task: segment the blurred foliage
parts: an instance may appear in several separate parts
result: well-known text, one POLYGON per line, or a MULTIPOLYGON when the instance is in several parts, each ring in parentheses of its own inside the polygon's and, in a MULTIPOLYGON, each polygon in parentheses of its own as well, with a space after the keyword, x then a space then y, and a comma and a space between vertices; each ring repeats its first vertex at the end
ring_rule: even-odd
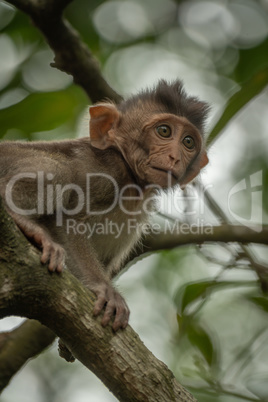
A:
MULTIPOLYGON (((258 206, 261 210, 259 225, 267 221, 268 203, 267 113, 268 53, 268 5, 266 0, 137 0, 122 0, 100 1, 75 0, 68 6, 65 15, 100 62, 104 75, 115 89, 124 95, 142 87, 152 85, 159 78, 183 78, 188 91, 213 104, 209 127, 209 140, 212 144, 210 153, 211 165, 207 170, 213 193, 233 223, 240 215, 242 224, 250 221, 252 210, 258 206), (238 183, 239 187, 229 200, 227 196, 238 183), (255 172, 259 172, 260 182, 255 180, 255 172)), ((137 268, 138 277, 130 270, 119 281, 124 284, 128 298, 133 300, 131 308, 134 325, 153 351, 169 365, 179 380, 202 402, 268 401, 267 297, 261 293, 255 273, 251 270, 248 259, 238 246, 222 245, 211 245, 199 248, 189 247, 158 253, 151 268, 137 268)), ((5 139, 49 139, 76 136, 79 130, 82 112, 89 101, 81 89, 73 85, 71 77, 50 67, 53 55, 41 35, 27 17, 4 2, 0 2, 0 138, 5 139)), ((45 376, 39 359, 32 363, 31 375, 40 390, 47 388, 50 402, 59 400, 59 393, 46 385, 58 380, 64 384, 69 382, 70 372, 78 372, 78 368, 56 370, 63 365, 49 356, 44 363, 48 373, 51 367, 53 375, 45 376)), ((67 402, 88 400, 85 385, 74 379, 65 386, 62 398, 67 402)), ((218 217, 207 209, 196 217, 199 223, 217 222, 218 217)), ((267 249, 255 247, 253 251, 257 260, 263 263, 267 260, 267 249)), ((108 393, 93 397, 94 402, 115 400, 108 393)), ((16 401, 18 396, 6 393, 3 400, 16 401)), ((42 400, 41 393, 35 392, 32 400, 42 400)), ((192 217, 185 218, 192 223, 192 217)))
POLYGON ((4 136, 10 128, 22 131, 27 138, 31 140, 31 134, 40 131, 48 131, 56 128, 60 125, 64 125, 74 132, 78 113, 81 109, 81 104, 79 107, 79 102, 83 99, 79 90, 75 87, 72 86, 63 91, 44 93, 31 93, 19 103, 0 110, 0 119, 1 123, 0 130, 0 137, 4 136))
MULTIPOLYGON (((228 101, 227 105, 221 117, 215 126, 212 130, 208 138, 207 145, 210 145, 211 142, 218 137, 219 134, 225 127, 230 121, 235 114, 240 111, 243 107, 263 90, 268 84, 268 69, 267 67, 263 70, 259 70, 254 74, 245 82, 243 84, 240 90, 233 95, 228 101)), ((268 64, 268 55, 267 57, 267 66, 268 64)), ((268 47, 268 41, 267 43, 267 49, 268 47)))
MULTIPOLYGON (((174 329, 172 343, 172 356, 169 361, 169 365, 177 377, 196 397, 200 401, 244 401, 267 400, 267 386, 263 380, 267 375, 267 336, 268 332, 267 319, 267 297, 262 294, 258 286, 254 273, 249 270, 246 263, 240 262, 239 267, 234 265, 226 271, 226 258, 228 254, 231 259, 236 250, 223 246, 211 246, 198 248, 188 247, 188 250, 183 249, 162 253, 154 267, 146 277, 147 284, 151 291, 157 287, 158 297, 161 301, 161 292, 165 293, 167 286, 177 314, 177 330, 174 329), (218 262, 208 257, 217 254, 218 262), (192 282, 188 279, 192 277, 196 277, 192 282)), ((170 325, 170 319, 167 314, 160 319, 160 325, 170 325)))

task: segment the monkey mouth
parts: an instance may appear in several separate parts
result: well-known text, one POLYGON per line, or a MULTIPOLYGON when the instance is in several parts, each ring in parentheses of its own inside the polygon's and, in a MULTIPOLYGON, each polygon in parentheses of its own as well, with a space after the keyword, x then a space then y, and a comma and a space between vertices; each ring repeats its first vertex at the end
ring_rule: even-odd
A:
POLYGON ((174 180, 178 182, 179 179, 177 175, 171 170, 169 170, 153 166, 152 167, 153 169, 159 171, 166 173, 167 175, 170 174, 174 180))

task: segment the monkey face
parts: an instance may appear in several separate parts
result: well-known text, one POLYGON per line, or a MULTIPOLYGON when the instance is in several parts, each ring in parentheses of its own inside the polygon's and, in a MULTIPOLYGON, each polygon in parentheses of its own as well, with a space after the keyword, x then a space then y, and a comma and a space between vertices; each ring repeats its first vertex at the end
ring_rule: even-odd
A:
POLYGON ((184 117, 180 117, 170 114, 155 114, 145 125, 143 129, 142 136, 143 148, 147 150, 147 156, 142 164, 146 181, 151 184, 156 184, 164 188, 170 187, 181 183, 187 172, 189 166, 193 164, 202 149, 202 139, 200 134, 196 128, 184 117))
POLYGON ((179 184, 184 185, 198 174, 200 170, 208 161, 206 154, 202 148, 202 138, 198 130, 184 117, 180 117, 166 113, 157 113, 150 116, 139 129, 132 129, 132 137, 130 141, 129 131, 123 126, 118 128, 114 137, 117 145, 131 169, 137 179, 137 182, 143 185, 153 184, 165 189, 179 184))

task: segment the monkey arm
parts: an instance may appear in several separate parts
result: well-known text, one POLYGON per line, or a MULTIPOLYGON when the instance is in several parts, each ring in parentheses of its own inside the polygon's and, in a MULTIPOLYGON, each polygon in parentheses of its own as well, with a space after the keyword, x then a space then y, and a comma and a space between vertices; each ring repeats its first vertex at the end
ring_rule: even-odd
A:
POLYGON ((57 243, 53 241, 47 230, 28 218, 15 213, 8 208, 6 208, 8 213, 10 214, 19 228, 29 240, 42 250, 41 262, 44 264, 48 263, 48 269, 53 272, 56 271, 61 273, 64 267, 65 257, 65 252, 63 248, 57 243))
MULTIPOLYGON (((43 152, 34 153, 33 155, 29 154, 28 149, 24 148, 20 149, 20 159, 13 162, 11 155, 11 150, 16 155, 18 149, 15 145, 13 150, 5 149, 2 143, 3 152, 0 156, 0 194, 3 199, 7 212, 11 215, 17 225, 27 238, 35 245, 42 250, 41 262, 48 265, 48 270, 61 272, 63 270, 65 258, 65 251, 58 243, 53 240, 47 222, 51 221, 52 216, 55 212, 57 205, 57 195, 52 191, 59 179, 59 162, 51 159, 43 152), (53 177, 53 180, 48 181, 48 177, 53 177), (38 164, 36 166, 36 160, 38 160, 38 164), (49 181, 50 187, 47 184, 49 181)), ((65 192, 62 202, 67 203, 70 194, 65 192)))

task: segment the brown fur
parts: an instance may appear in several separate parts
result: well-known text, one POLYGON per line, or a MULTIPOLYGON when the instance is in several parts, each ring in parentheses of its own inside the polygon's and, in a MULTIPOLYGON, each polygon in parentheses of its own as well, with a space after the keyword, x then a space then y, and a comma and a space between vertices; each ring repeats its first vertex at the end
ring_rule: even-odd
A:
POLYGON ((121 268, 130 251, 141 238, 143 225, 147 223, 149 212, 153 205, 153 198, 158 189, 179 184, 184 185, 195 177, 208 161, 204 147, 203 134, 204 123, 208 108, 206 104, 186 95, 179 80, 169 85, 166 81, 161 81, 153 91, 147 90, 127 100, 116 106, 111 103, 101 103, 90 108, 90 137, 74 140, 29 143, 21 142, 4 142, 0 144, 0 194, 6 203, 7 209, 21 230, 42 252, 41 261, 48 264, 48 270, 62 272, 65 260, 69 269, 90 289, 97 295, 94 311, 95 316, 105 309, 102 324, 106 326, 114 315, 113 329, 125 328, 128 322, 129 310, 123 298, 112 286, 111 279, 121 268), (159 134, 159 127, 166 127, 170 130, 171 136, 166 138, 159 134), (192 149, 185 145, 185 139, 190 138, 195 143, 192 149), (118 191, 122 195, 108 212, 118 191), (11 186, 13 178, 20 174, 25 176, 16 181, 11 186), (122 229, 120 233, 114 233, 115 226, 122 229), (103 227, 109 228, 106 232, 100 232, 103 227), (93 230, 82 234, 82 229, 93 230), (38 185, 43 182, 42 192, 38 185), (30 210, 30 214, 25 215, 25 210, 30 210), (73 225, 70 231, 70 221, 73 225))

